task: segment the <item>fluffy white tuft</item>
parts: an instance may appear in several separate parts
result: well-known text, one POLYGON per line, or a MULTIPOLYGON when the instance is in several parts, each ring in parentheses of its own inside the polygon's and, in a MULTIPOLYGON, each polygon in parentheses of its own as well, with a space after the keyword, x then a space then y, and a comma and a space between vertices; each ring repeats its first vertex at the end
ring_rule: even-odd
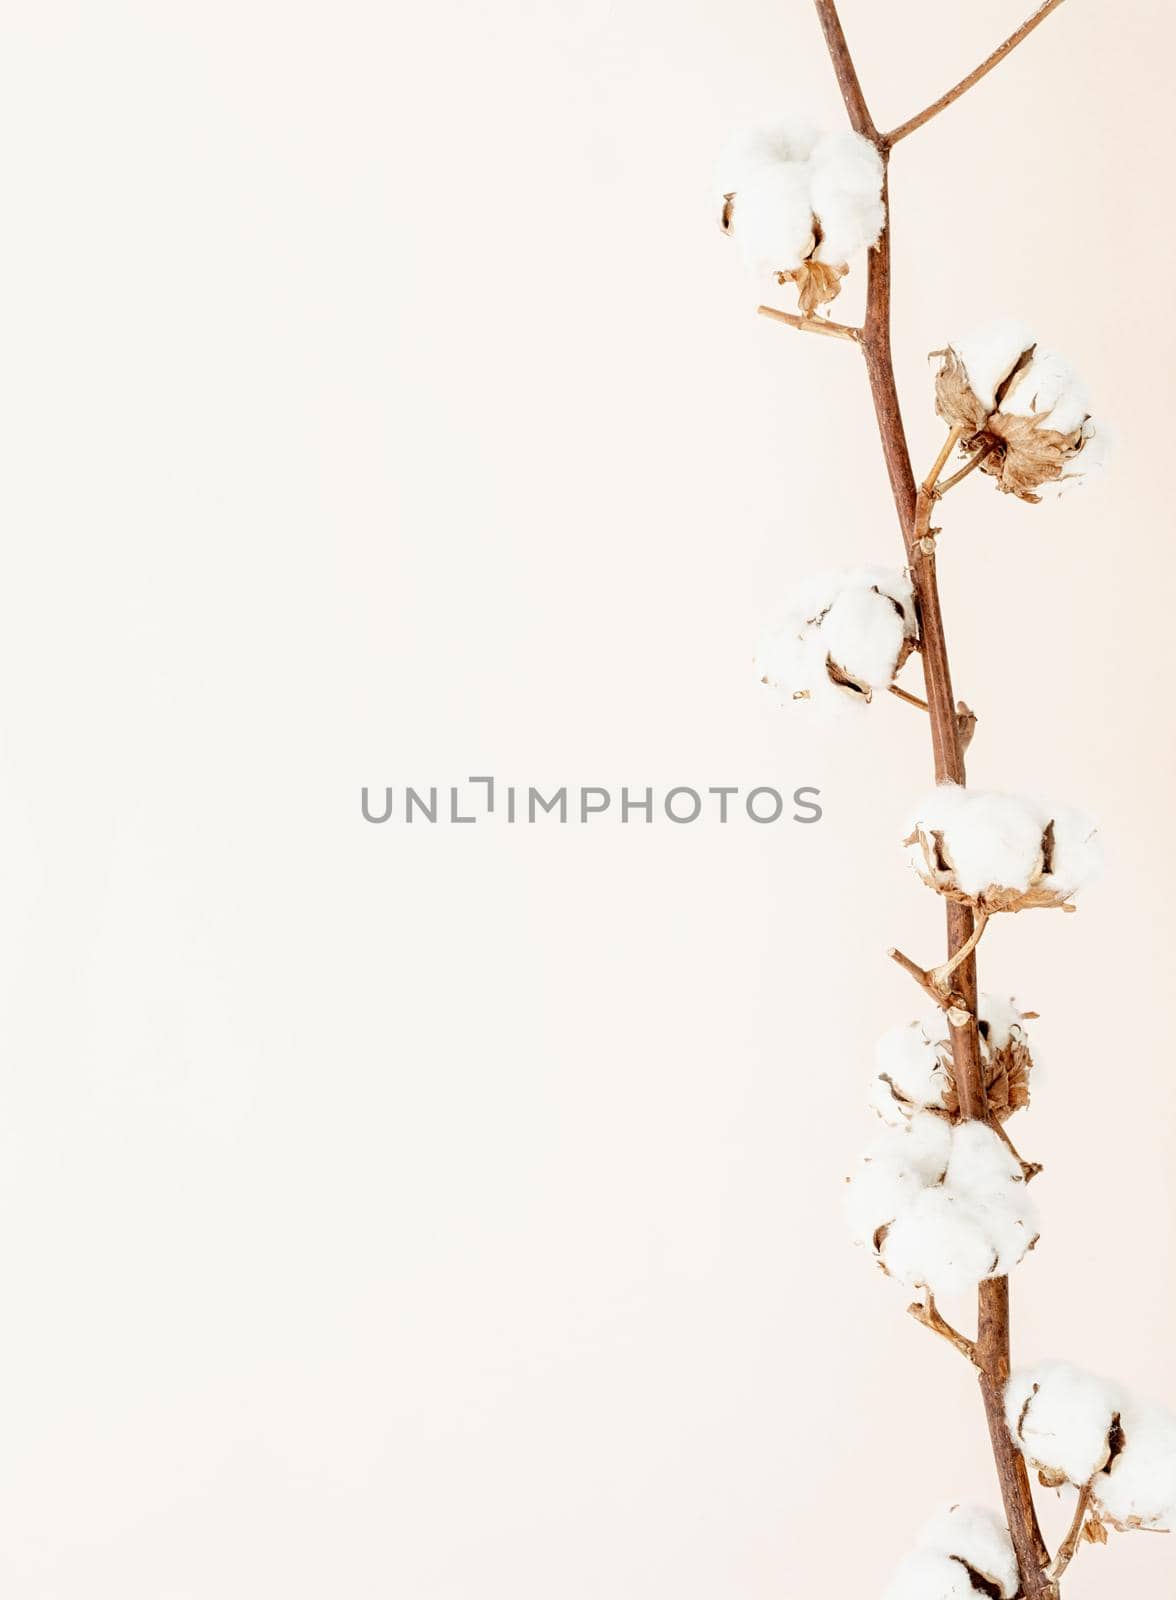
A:
POLYGON ((994 410, 996 392, 1010 375, 1022 355, 1035 344, 1034 336, 1026 324, 1010 319, 1000 321, 975 329, 964 338, 953 342, 952 346, 964 367, 970 388, 988 412, 994 410))
POLYGON ((987 1507, 972 1505, 954 1505, 943 1510, 929 1521, 917 1540, 918 1549, 954 1558, 963 1563, 988 1584, 998 1590, 1002 1600, 1012 1600, 1019 1590, 1020 1582, 1016 1556, 1004 1518, 987 1507))
POLYGON ((1121 1447, 1106 1472, 1097 1473, 1092 1486, 1096 1504, 1106 1517, 1120 1527, 1173 1528, 1176 1524, 1176 1418, 1162 1407, 1129 1397, 1121 1409, 1121 1447))
POLYGON ((911 1106, 920 1109, 943 1109, 948 1081, 944 1058, 949 1052, 946 1024, 941 1027, 942 1011, 932 1017, 890 1030, 879 1039, 875 1051, 876 1074, 871 1093, 871 1103, 884 1119, 897 1125, 906 1118, 894 1091, 911 1106))
POLYGON ((1083 1487, 1108 1464, 1116 1421, 1126 1401, 1116 1385, 1063 1362, 1049 1361, 1013 1373, 1005 1389, 1005 1415, 1011 1436, 1033 1469, 1083 1487))
POLYGON ((1037 417, 1050 429, 1065 434, 1081 428, 1091 413, 1084 386, 1068 362, 1055 352, 1038 348, 1029 362, 1014 379, 1002 401, 1000 409, 1007 414, 1037 417))
MULTIPOLYGON (((1042 866, 1042 837, 1048 819, 1031 800, 1004 794, 963 788, 953 784, 942 784, 925 797, 913 816, 911 832, 917 830, 928 837, 936 833, 942 834, 946 857, 950 860, 955 883, 965 894, 976 895, 993 886, 1025 891, 1042 866)), ((913 861, 922 872, 927 867, 920 843, 910 846, 913 861)))
POLYGON ((817 258, 832 265, 846 264, 854 255, 876 244, 886 217, 881 195, 883 178, 882 159, 874 146, 859 134, 845 131, 825 134, 818 140, 811 161, 811 194, 813 211, 821 223, 822 239, 816 253, 817 258))
POLYGON ((1096 825, 1090 817, 1068 806, 1059 806, 1052 809, 1053 843, 1050 870, 1043 880, 1046 886, 1063 895, 1073 894, 1096 878, 1101 869, 1103 858, 1102 842, 1096 825))
POLYGON ((1013 997, 983 993, 979 998, 978 1015, 983 1043, 991 1050, 1003 1050, 1015 1039, 1024 1042, 1028 1040, 1028 1030, 1025 1025, 1024 1015, 1013 997))
POLYGON ((793 271, 810 255, 831 265, 846 265, 852 256, 877 242, 884 220, 881 160, 874 146, 851 131, 820 134, 807 122, 792 120, 744 130, 731 139, 720 157, 716 176, 721 196, 735 195, 731 231, 745 266, 757 272, 793 271))
POLYGON ((914 1551, 902 1559, 883 1595, 883 1600, 976 1600, 976 1591, 966 1566, 958 1560, 936 1551, 914 1551))
MULTIPOLYGON (((930 1008, 922 1018, 885 1032, 876 1043, 874 1058, 876 1076, 870 1081, 869 1104, 886 1122, 898 1127, 919 1110, 943 1111, 947 1105, 951 1063, 950 1032, 942 1010, 930 1008)), ((978 1014, 982 1057, 987 1061, 994 1051, 1005 1050, 1014 1040, 1027 1047, 1029 1037, 1023 1014, 1013 998, 984 994, 979 997, 978 1014)))
POLYGON ((916 626, 913 592, 909 578, 901 571, 874 566, 819 573, 796 586, 786 598, 783 620, 759 639, 754 656, 758 676, 785 701, 803 699, 828 716, 866 701, 866 695, 835 681, 827 667, 830 661, 869 691, 885 689, 893 679, 906 643, 915 638, 916 626))
POLYGON ((890 1275, 913 1287, 924 1287, 941 1296, 962 1293, 989 1277, 1003 1275, 1021 1260, 1037 1239, 1036 1215, 1018 1164, 998 1136, 985 1125, 973 1121, 954 1127, 943 1118, 927 1112, 915 1114, 906 1126, 890 1128, 869 1148, 849 1182, 845 1209, 854 1240, 870 1248, 890 1275))
POLYGON ((941 784, 922 800, 907 824, 908 856, 920 874, 928 874, 927 849, 938 834, 942 842, 942 863, 936 865, 940 880, 976 898, 989 890, 1025 891, 1039 886, 1065 899, 1094 879, 1101 864, 1102 846, 1093 820, 1069 806, 1047 808, 1029 797, 963 788, 953 784, 941 784), (1045 832, 1051 820, 1053 824, 1052 839, 1045 832))

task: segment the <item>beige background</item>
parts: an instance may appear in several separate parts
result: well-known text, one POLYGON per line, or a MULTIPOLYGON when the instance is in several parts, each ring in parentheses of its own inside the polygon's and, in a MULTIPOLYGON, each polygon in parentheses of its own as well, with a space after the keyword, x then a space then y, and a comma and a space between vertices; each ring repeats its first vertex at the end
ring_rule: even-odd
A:
MULTIPOLYGON (((896 702, 830 736, 774 709, 749 670, 750 644, 790 580, 821 563, 896 559, 899 546, 856 352, 768 325, 712 219, 709 166, 733 123, 788 105, 841 117, 814 19, 803 0, 504 0, 422 6, 112 2, 11 7, 0 58, 5 220, 0 505, 8 538, 0 623, 4 972, 0 1578, 13 1600, 216 1600, 339 1595, 417 1600, 761 1600, 795 1594, 872 1595, 936 1502, 993 1493, 977 1396, 961 1363, 903 1316, 904 1297, 845 1242, 839 1180, 872 1128, 862 1103, 874 1035, 918 1009, 886 946, 936 955, 940 913, 898 858, 897 824, 930 771, 921 718, 896 702), (819 784, 828 810, 820 827, 369 828, 358 816, 359 785, 448 783, 478 771, 525 784, 819 784)), ((1078 916, 1008 919, 984 944, 985 979, 1036 1007, 1047 1072, 1019 1138, 1043 1162, 1044 1241, 1015 1281, 1017 1349, 1103 1368, 1172 1403, 1174 1078, 1167 1039, 1173 936, 1171 409, 1170 7, 1072 0, 999 74, 898 152, 894 181, 898 369, 918 461, 938 445, 924 353, 987 313, 1021 313, 1078 363, 1120 443, 1106 488, 1035 511, 973 483, 953 501, 942 566, 958 688, 981 713, 972 777, 1072 798, 1102 815, 1110 865, 1078 916)), ((1022 1, 845 0, 845 17, 879 121, 899 122, 964 72, 1021 19, 1022 1)), ((1068 1596, 1171 1592, 1173 1541, 1138 1535, 1080 1557, 1068 1596)))

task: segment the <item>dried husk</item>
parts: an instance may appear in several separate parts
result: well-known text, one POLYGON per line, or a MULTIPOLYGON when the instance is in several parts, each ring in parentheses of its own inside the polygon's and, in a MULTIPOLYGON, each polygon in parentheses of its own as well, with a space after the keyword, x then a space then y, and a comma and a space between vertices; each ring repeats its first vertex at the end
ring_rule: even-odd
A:
POLYGON ((963 363, 951 347, 931 354, 940 356, 942 364, 935 381, 935 399, 938 415, 951 427, 961 426, 966 430, 965 439, 969 439, 983 429, 988 417, 988 412, 971 389, 963 363))
POLYGON ((848 264, 833 265, 810 258, 794 269, 778 272, 777 277, 780 283, 794 282, 798 290, 798 303, 801 314, 807 317, 813 316, 820 307, 829 303, 840 294, 841 280, 848 272, 848 264))

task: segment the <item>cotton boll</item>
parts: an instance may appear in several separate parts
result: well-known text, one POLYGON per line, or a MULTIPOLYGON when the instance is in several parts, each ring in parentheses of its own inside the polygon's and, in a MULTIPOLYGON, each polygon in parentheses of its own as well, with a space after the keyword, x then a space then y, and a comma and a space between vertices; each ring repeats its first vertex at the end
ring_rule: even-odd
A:
POLYGON ((1176 1523, 1176 1418, 1164 1409, 1148 1402, 1128 1399, 1120 1412, 1121 1446, 1106 1472, 1099 1472, 1091 1483, 1095 1501, 1102 1514, 1118 1527, 1172 1528, 1176 1523))
POLYGON ((970 790, 967 798, 945 835, 945 845, 952 864, 957 885, 967 894, 976 896, 993 886, 1025 891, 1042 864, 1042 835, 1046 820, 1030 802, 1014 796, 970 790))
MULTIPOLYGON (((872 1079, 868 1103, 886 1122, 897 1126, 921 1109, 939 1111, 956 1121, 960 1113, 949 1028, 942 1011, 932 1010, 921 1019, 884 1033, 875 1047, 876 1078, 872 1079)), ((1030 1071, 1036 1064, 1031 1051, 1023 1015, 1013 998, 982 994, 978 1004, 981 1056, 990 1115, 1003 1121, 1029 1102, 1030 1071)))
POLYGON ((976 1591, 966 1566, 960 1561, 936 1551, 914 1551, 903 1558, 883 1596, 883 1600, 976 1600, 976 1591))
POLYGON ((812 250, 814 241, 811 207, 804 170, 781 166, 763 171, 743 182, 731 204, 731 230, 742 265, 750 271, 764 274, 795 270, 812 250))
POLYGON ((1006 1273, 1022 1259, 1037 1238, 1036 1219, 1018 1164, 995 1134, 983 1124, 967 1123, 954 1127, 946 1118, 919 1111, 905 1126, 889 1128, 873 1145, 851 1179, 845 1208, 856 1242, 869 1245, 890 1275, 912 1287, 923 1287, 943 1296, 966 1292, 985 1278, 1006 1273))
POLYGON ((929 1115, 913 1117, 909 1123, 886 1131, 867 1150, 850 1178, 846 1195, 846 1214, 852 1237, 860 1244, 873 1246, 879 1230, 889 1227, 898 1214, 909 1207, 924 1189, 943 1180, 951 1149, 951 1131, 947 1122, 929 1115))
POLYGON ((1028 1191, 1022 1186, 1020 1192, 986 1195, 977 1204, 977 1211, 988 1238, 994 1247, 996 1258, 995 1276, 1007 1276, 1035 1246, 1040 1236, 1037 1209, 1028 1191))
POLYGON ((1003 1518, 985 1506, 956 1505, 939 1512, 923 1529, 917 1543, 921 1550, 953 1558, 963 1563, 991 1586, 997 1589, 1002 1600, 1012 1600, 1020 1588, 1018 1564, 1007 1526, 1003 1518))
POLYGON ((930 862, 927 855, 932 849, 934 835, 940 834, 945 837, 967 803, 967 789, 952 783, 943 783, 923 797, 907 823, 905 847, 911 863, 920 874, 941 876, 934 864, 934 856, 930 862))
POLYGON ((1114 1444, 1116 1421, 1127 1402, 1116 1385, 1063 1362, 1047 1361, 1014 1373, 1005 1389, 1005 1415, 1011 1436, 1031 1466, 1055 1484, 1064 1480, 1081 1488, 1106 1466, 1114 1444))
POLYGON ((972 1198, 987 1194, 1004 1193, 1012 1184, 1024 1188, 1024 1176, 1019 1163, 1003 1140, 981 1121, 966 1121, 954 1130, 946 1177, 947 1184, 958 1194, 972 1198))
POLYGON ((843 264, 878 241, 886 216, 882 198, 883 169, 880 154, 870 142, 852 131, 824 134, 815 145, 811 161, 811 188, 812 208, 819 221, 822 238, 815 255, 829 264, 843 264))
POLYGON ((983 1123, 969 1120, 955 1129, 945 1183, 949 1192, 968 1207, 995 1252, 997 1275, 1004 1275, 1022 1260, 1038 1238, 1036 1209, 1027 1188, 1020 1163, 1000 1137, 983 1123))
POLYGON ((772 273, 795 270, 811 253, 814 243, 809 160, 817 135, 808 123, 793 121, 742 130, 729 141, 718 162, 717 177, 730 231, 744 267, 756 273, 772 273))
POLYGON ((867 705, 874 691, 888 686, 914 641, 916 626, 913 592, 908 577, 892 569, 867 567, 819 573, 799 584, 786 597, 782 622, 760 640, 754 656, 761 681, 778 691, 782 700, 804 700, 825 717, 867 705))
POLYGON ((1024 353, 1035 345, 1035 339, 1027 325, 1015 320, 1002 320, 977 329, 952 345, 963 364, 970 387, 985 411, 991 412, 995 407, 997 393, 1024 353))
POLYGON ((905 620, 891 599, 870 589, 846 591, 834 601, 821 625, 821 632, 828 658, 853 678, 873 688, 883 689, 893 681, 905 634, 905 620))
POLYGON ((999 996, 983 993, 979 996, 978 1015, 982 1040, 989 1049, 994 1051, 1005 1049, 1013 1040, 1026 1038, 1028 1031, 1025 1027, 1023 1014, 1012 997, 999 996))
POLYGON ((912 1288, 924 1287, 940 1298, 963 1294, 996 1273, 1000 1255, 985 1226, 972 1207, 942 1187, 925 1189, 891 1223, 880 1248, 880 1257, 889 1274, 912 1288))
POLYGON ((1052 851, 1043 883, 1061 896, 1069 896, 1082 888, 1096 877, 1102 866, 1103 853, 1101 837, 1092 819, 1070 806, 1053 807, 1052 851))

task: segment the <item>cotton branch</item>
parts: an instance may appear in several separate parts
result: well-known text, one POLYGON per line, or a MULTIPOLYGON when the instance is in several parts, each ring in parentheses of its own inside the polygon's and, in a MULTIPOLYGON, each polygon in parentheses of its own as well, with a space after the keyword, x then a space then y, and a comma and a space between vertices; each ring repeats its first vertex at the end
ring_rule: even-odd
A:
POLYGON ((925 124, 957 100, 998 65, 1055 10, 1061 5, 1062 0, 1045 0, 1045 3, 975 69, 938 99, 915 116, 881 137, 886 147, 892 147, 909 134, 925 124))
MULTIPOLYGON (((862 344, 883 453, 916 592, 936 783, 965 784, 964 739, 971 726, 970 716, 957 711, 937 582, 934 540, 929 537, 931 494, 916 487, 895 383, 890 336, 890 209, 885 227, 870 255, 862 344)), ((1009 1532, 1017 1558, 1024 1600, 1056 1600, 1057 1587, 1047 1573, 1050 1559, 1037 1520, 1026 1464, 1008 1432, 1003 1411, 1003 1390, 1011 1366, 1008 1278, 986 1279, 980 1286, 975 1360, 1009 1532)), ((852 128, 878 147, 883 160, 883 198, 889 208, 886 168, 891 146, 951 103, 1009 53, 1062 0, 1052 0, 980 68, 940 100, 887 137, 880 136, 868 108, 834 0, 813 0, 852 128)), ((968 1119, 987 1120, 987 1100, 976 1018, 978 988, 974 944, 953 975, 962 1004, 947 1018, 961 1114, 968 1119)), ((975 929, 970 906, 947 903, 948 962, 972 940, 975 929)), ((903 960, 912 974, 922 970, 903 960)))

